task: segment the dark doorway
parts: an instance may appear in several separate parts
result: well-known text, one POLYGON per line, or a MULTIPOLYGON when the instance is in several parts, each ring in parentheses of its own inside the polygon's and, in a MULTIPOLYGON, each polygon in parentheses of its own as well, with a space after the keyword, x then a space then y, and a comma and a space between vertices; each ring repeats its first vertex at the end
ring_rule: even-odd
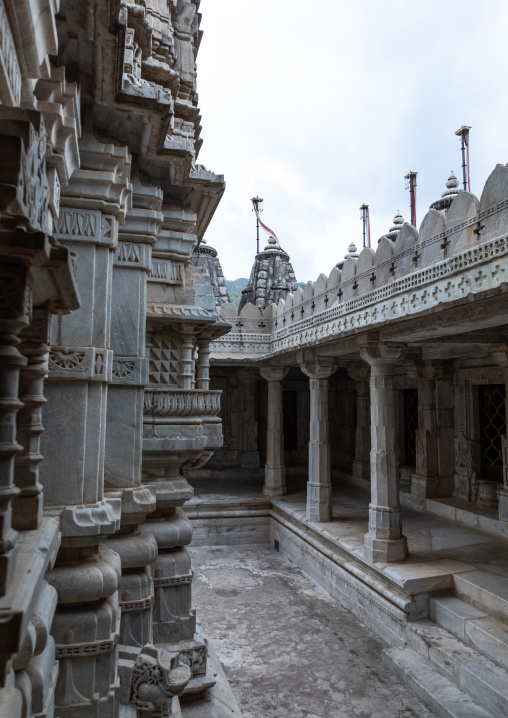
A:
POLYGON ((502 383, 498 385, 478 385, 481 464, 481 478, 502 483, 503 477, 502 437, 506 432, 505 387, 502 383))
POLYGON ((283 390, 283 422, 284 444, 284 451, 298 451, 298 428, 297 405, 297 391, 283 390))
POLYGON ((404 464, 409 467, 416 467, 416 433, 418 429, 418 389, 405 389, 403 393, 404 419, 404 464))

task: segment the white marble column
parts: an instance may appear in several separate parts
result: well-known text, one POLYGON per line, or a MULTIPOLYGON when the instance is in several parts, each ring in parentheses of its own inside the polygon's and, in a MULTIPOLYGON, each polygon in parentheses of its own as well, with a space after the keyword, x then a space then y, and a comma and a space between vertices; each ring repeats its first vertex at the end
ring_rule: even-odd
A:
POLYGON ((414 361, 405 366, 409 374, 417 380, 418 394, 418 428, 416 434, 416 469, 412 478, 411 493, 424 502, 426 498, 450 495, 453 489, 454 450, 453 439, 453 392, 450 373, 441 361, 414 361))
POLYGON ((178 376, 179 384, 179 388, 184 389, 192 389, 194 378, 194 360, 193 358, 195 342, 194 326, 190 325, 183 325, 181 329, 181 338, 180 367, 178 376))
POLYGON ((394 363, 400 356, 401 348, 372 343, 361 349, 361 357, 371 365, 370 389, 371 393, 371 502, 369 506, 369 530, 364 539, 367 556, 371 561, 398 562, 407 558, 407 540, 402 534, 402 525, 399 502, 398 465, 395 441, 395 416, 393 375, 394 363))
POLYGON ((355 380, 356 390, 356 416, 355 439, 355 454, 353 462, 352 471, 353 476, 360 478, 365 478, 370 479, 370 408, 369 385, 369 367, 355 367, 348 369, 348 373, 351 379, 355 380))
POLYGON ((261 375, 268 383, 268 408, 265 476, 265 484, 263 488, 263 494, 270 496, 286 495, 287 491, 285 480, 284 451, 283 421, 282 382, 287 373, 288 369, 283 367, 264 367, 259 370, 261 375))
POLYGON ((332 520, 332 489, 330 471, 330 455, 329 432, 328 379, 335 370, 335 366, 323 366, 316 363, 311 364, 301 364, 300 368, 309 377, 310 397, 309 457, 309 468, 307 490, 307 520, 315 522, 326 522, 332 520))
POLYGON ((259 459, 258 442, 258 389, 259 373, 257 368, 251 369, 242 369, 238 370, 237 376, 240 384, 239 401, 240 414, 241 418, 240 425, 241 433, 240 452, 240 464, 243 469, 259 469, 260 465, 259 459))
POLYGON ((196 369, 196 389, 209 390, 210 386, 210 346, 211 340, 209 339, 200 338, 197 344, 198 350, 198 355, 196 369))

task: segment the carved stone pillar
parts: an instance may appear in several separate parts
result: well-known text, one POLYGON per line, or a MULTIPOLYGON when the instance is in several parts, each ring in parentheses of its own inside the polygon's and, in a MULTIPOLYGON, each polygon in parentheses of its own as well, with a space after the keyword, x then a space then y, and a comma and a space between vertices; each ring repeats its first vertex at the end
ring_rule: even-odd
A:
POLYGON ((180 356, 180 367, 178 376, 179 382, 180 389, 192 389, 194 380, 194 360, 193 358, 195 342, 195 328, 191 325, 183 325, 180 331, 181 335, 180 356))
POLYGON ((282 392, 282 382, 289 369, 281 367, 264 367, 259 369, 261 375, 268 383, 268 406, 266 452, 265 481, 263 493, 269 496, 278 496, 287 494, 285 482, 284 449, 282 392))
POLYGON ((369 369, 365 367, 348 368, 348 375, 355 381, 356 387, 356 417, 355 440, 355 456, 352 469, 353 476, 360 478, 365 478, 370 479, 370 391, 368 379, 369 377, 369 369))
POLYGON ((47 375, 47 361, 49 349, 49 311, 45 308, 34 309, 31 325, 21 333, 19 350, 27 359, 27 365, 21 369, 19 394, 23 405, 18 414, 17 440, 23 448, 16 457, 15 472, 15 483, 20 492, 13 501, 13 526, 18 530, 34 530, 38 528, 42 515, 42 486, 39 481, 39 465, 43 457, 40 451, 40 439, 43 429, 41 414, 46 400, 44 396, 44 381, 47 375))
POLYGON ((239 384, 240 412, 241 443, 240 447, 241 455, 241 467, 247 469, 259 469, 258 432, 257 405, 257 390, 259 377, 259 373, 257 369, 238 369, 239 384))
POLYGON ((79 552, 73 549, 61 550, 57 566, 47 574, 48 583, 55 588, 58 595, 58 608, 53 621, 52 630, 59 667, 58 680, 55 693, 55 713, 62 718, 74 718, 79 715, 88 718, 116 716, 119 709, 119 680, 117 672, 117 651, 119 622, 118 587, 121 570, 120 557, 102 543, 97 551, 83 548, 79 552))
POLYGON ((335 366, 328 366, 317 363, 301 364, 301 370, 309 377, 310 397, 309 457, 309 471, 307 489, 307 521, 324 522, 331 521, 333 513, 332 508, 332 488, 330 470, 329 415, 328 390, 328 379, 335 370, 335 366))
POLYGON ((198 342, 198 357, 196 369, 196 388, 198 389, 209 390, 210 386, 210 339, 200 338, 198 342))
POLYGON ((451 371, 440 361, 414 361, 406 365, 406 369, 411 376, 417 380, 418 394, 418 428, 416 434, 416 470, 412 477, 411 494, 424 502, 425 498, 450 495, 453 488, 454 453, 453 434, 453 390, 451 384, 451 371))
MULTIPOLYGON (((108 396, 108 385, 112 379, 111 323, 113 264, 118 242, 118 228, 131 204, 130 156, 125 147, 98 141, 91 131, 86 131, 80 141, 81 167, 73 175, 64 192, 59 216, 54 225, 54 235, 75 255, 81 306, 73 315, 60 316, 52 322, 48 380, 46 384, 47 403, 43 411, 42 452, 45 458, 40 468, 47 512, 60 518, 62 544, 52 576, 58 595, 58 604, 52 630, 57 646, 57 657, 62 658, 54 712, 61 717, 114 715, 118 708, 117 644, 119 627, 118 588, 121 572, 120 557, 101 542, 119 529, 124 495, 121 489, 111 495, 105 494, 104 477, 108 396)), ((117 469, 127 471, 123 486, 128 487, 133 472, 124 458, 117 469)), ((121 440, 126 457, 131 443, 122 435, 121 440)))
POLYGON ((0 585, 0 595, 5 595, 14 571, 16 554, 15 547, 17 533, 12 526, 12 502, 18 491, 14 483, 14 473, 15 457, 22 447, 16 440, 16 421, 17 413, 23 406, 19 399, 19 380, 20 370, 26 366, 26 360, 17 347, 19 341, 17 334, 27 324, 30 301, 27 272, 23 267, 13 267, 6 265, 0 268, 0 406, 0 585))
MULTIPOLYGON (((50 144, 40 112, 1 105, 0 110, 0 154, 3 158, 0 182, 0 595, 2 599, 2 649, 0 653, 0 714, 12 717, 53 714, 55 684, 58 666, 55 662, 54 642, 49 634, 56 605, 56 592, 44 580, 47 569, 54 563, 60 542, 59 523, 56 518, 42 516, 41 486, 38 480, 38 466, 42 457, 39 448, 39 437, 42 430, 40 411, 44 402, 43 383, 46 372, 47 334, 47 317, 50 312, 68 312, 78 306, 70 253, 51 238, 51 213, 58 213, 58 199, 49 187, 45 160, 50 144)), ((7 18, 3 16, 4 31, 9 35, 7 18)))
POLYGON ((373 343, 361 348, 361 356, 371 367, 370 387, 371 393, 371 502, 369 506, 369 531, 365 538, 365 547, 368 558, 372 561, 397 562, 405 560, 407 554, 407 539, 402 534, 402 525, 400 513, 399 497, 397 455, 395 443, 395 412, 393 375, 394 363, 401 355, 401 348, 373 343))
POLYGON ((118 247, 114 257, 111 304, 111 347, 114 352, 111 383, 108 388, 105 464, 105 493, 108 498, 120 498, 122 502, 121 532, 108 540, 108 546, 118 553, 121 559, 122 575, 119 583, 121 703, 128 704, 133 667, 144 645, 153 644, 152 615, 154 594, 150 566, 157 557, 157 543, 152 535, 140 536, 137 528, 156 507, 155 484, 141 485, 144 387, 148 382, 148 361, 145 355, 147 276, 151 266, 151 247, 155 242, 163 217, 161 210, 162 192, 155 186, 141 183, 134 170, 133 187, 133 208, 127 212, 125 223, 120 227, 118 247))

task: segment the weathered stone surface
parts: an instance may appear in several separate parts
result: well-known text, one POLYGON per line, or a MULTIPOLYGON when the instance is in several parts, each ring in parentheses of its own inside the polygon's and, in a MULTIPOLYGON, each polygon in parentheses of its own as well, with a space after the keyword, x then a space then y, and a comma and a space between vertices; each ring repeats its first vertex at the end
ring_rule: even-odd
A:
POLYGON ((405 691, 402 685, 381 664, 382 643, 372 632, 354 618, 333 599, 279 554, 263 546, 191 548, 196 575, 195 600, 203 622, 240 704, 244 718, 257 718, 262 715, 292 716, 355 715, 363 713, 382 717, 407 712, 430 718, 431 713, 421 702, 405 691))

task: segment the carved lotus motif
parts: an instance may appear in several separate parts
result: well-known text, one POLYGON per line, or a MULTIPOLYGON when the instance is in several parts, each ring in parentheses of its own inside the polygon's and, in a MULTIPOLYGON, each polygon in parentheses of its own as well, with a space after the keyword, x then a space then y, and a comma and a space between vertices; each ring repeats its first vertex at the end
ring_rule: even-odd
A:
POLYGON ((50 356, 50 364, 57 368, 67 370, 84 370, 85 366, 85 353, 80 351, 76 351, 72 349, 63 349, 59 350, 51 351, 50 356))
POLYGON ((120 378, 124 378, 132 375, 134 368, 134 361, 116 360, 113 363, 112 373, 114 377, 120 378))

